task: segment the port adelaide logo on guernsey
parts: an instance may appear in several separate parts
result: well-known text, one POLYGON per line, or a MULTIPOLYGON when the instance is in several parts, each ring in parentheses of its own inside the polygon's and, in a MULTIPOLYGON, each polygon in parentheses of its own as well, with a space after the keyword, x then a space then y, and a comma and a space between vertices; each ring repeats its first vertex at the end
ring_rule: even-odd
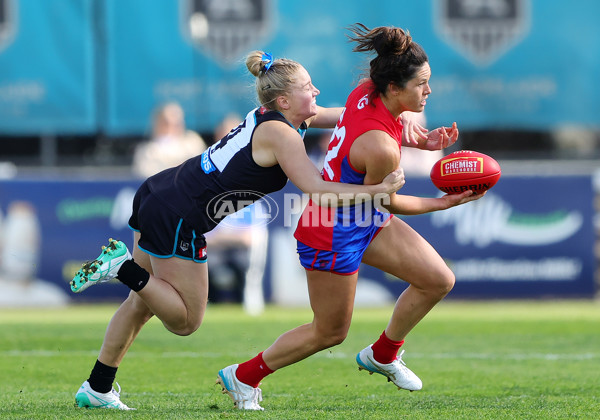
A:
POLYGON ((530 25, 530 0, 437 0, 435 4, 437 21, 434 27, 439 33, 440 37, 477 65, 488 66, 524 38, 529 31, 530 25))

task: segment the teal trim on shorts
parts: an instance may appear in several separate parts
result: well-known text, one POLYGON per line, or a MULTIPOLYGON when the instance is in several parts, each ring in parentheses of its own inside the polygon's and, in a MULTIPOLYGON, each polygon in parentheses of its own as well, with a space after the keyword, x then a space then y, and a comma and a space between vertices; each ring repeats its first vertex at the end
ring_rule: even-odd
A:
POLYGON ((208 255, 205 260, 198 260, 191 258, 181 256, 174 253, 170 255, 159 255, 151 252, 145 249, 138 244, 137 247, 142 251, 148 254, 157 258, 164 259, 170 258, 173 257, 179 258, 184 260, 188 260, 192 261, 196 263, 206 263, 208 259, 208 255))
MULTIPOLYGON (((174 256, 176 255, 177 243, 177 239, 179 236, 179 234, 183 220, 184 219, 180 218, 175 234, 175 236, 176 240, 174 241, 173 248, 173 252, 172 256, 174 256)), ((182 259, 190 259, 188 258, 182 257, 182 259)))

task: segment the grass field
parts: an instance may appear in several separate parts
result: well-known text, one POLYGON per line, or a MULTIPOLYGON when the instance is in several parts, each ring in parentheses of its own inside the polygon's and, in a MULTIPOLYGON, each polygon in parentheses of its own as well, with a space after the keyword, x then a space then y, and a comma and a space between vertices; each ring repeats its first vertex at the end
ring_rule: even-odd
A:
POLYGON ((412 393, 398 390, 382 376, 358 371, 354 359, 356 352, 374 340, 385 326, 392 308, 356 309, 349 337, 344 343, 267 377, 262 384, 265 412, 239 412, 214 383, 219 368, 251 358, 267 346, 282 332, 310 320, 310 310, 270 307, 262 316, 254 318, 244 314, 239 306, 209 305, 204 325, 191 337, 178 337, 167 332, 157 320, 152 320, 143 330, 120 368, 117 379, 123 388, 122 401, 138 410, 126 412, 74 408, 74 392, 87 377, 96 358, 106 326, 116 306, 81 306, 52 310, 0 310, 0 419, 84 419, 103 418, 136 419, 230 419, 240 418, 289 419, 595 419, 600 417, 600 304, 591 302, 447 302, 439 304, 406 340, 404 360, 423 380, 424 390, 412 393))

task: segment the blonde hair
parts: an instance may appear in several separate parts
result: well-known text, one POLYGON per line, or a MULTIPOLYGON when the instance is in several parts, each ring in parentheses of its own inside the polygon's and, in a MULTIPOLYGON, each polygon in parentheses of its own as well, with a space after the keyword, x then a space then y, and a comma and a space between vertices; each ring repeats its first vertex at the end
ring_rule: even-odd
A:
POLYGON ((280 58, 270 61, 262 51, 253 51, 246 57, 246 65, 250 73, 256 77, 255 85, 258 99, 261 105, 270 108, 277 108, 276 99, 280 96, 290 92, 291 86, 296 79, 295 75, 302 66, 296 61, 284 58, 280 58))

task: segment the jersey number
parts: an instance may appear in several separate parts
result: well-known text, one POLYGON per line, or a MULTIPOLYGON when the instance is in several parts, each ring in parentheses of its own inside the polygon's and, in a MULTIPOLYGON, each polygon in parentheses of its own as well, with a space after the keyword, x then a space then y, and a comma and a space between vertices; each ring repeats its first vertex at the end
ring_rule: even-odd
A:
POLYGON ((243 121, 243 122, 239 124, 236 128, 233 129, 216 144, 214 145, 213 150, 221 149, 221 148, 225 147, 228 141, 232 138, 236 136, 246 125, 246 120, 243 121))
POLYGON ((323 169, 327 174, 329 179, 332 180, 334 179, 334 172, 330 165, 330 163, 333 159, 337 157, 344 140, 346 131, 345 127, 340 127, 336 127, 332 135, 332 140, 330 141, 333 146, 327 153, 325 157, 323 169))
POLYGON ((340 117, 339 121, 334 130, 332 134, 332 140, 329 141, 333 146, 327 153, 324 160, 323 170, 327 173, 329 180, 334 180, 334 172, 330 165, 331 160, 337 157, 340 149, 342 145, 345 138, 346 131, 345 127, 339 127, 342 123, 343 117, 345 112, 344 108, 340 117))

